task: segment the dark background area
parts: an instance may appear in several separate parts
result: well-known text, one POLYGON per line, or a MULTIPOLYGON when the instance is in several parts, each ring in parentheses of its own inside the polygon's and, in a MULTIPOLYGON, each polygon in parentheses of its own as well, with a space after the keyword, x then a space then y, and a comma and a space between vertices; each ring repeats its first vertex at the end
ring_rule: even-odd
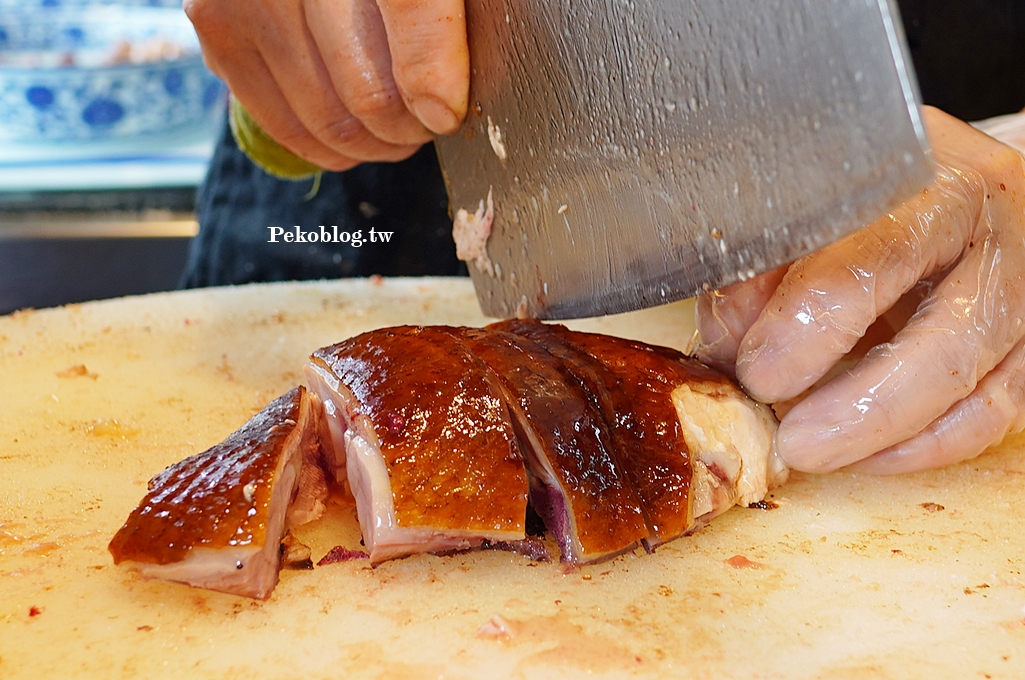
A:
POLYGON ((140 190, 0 193, 0 315, 27 307, 40 308, 70 303, 176 289, 190 244, 188 235, 167 235, 167 229, 153 225, 170 222, 186 223, 194 219, 195 187, 140 190))
POLYGON ((973 121, 1022 110, 1025 106, 1025 0, 898 0, 898 5, 924 103, 933 105, 964 120, 973 121))

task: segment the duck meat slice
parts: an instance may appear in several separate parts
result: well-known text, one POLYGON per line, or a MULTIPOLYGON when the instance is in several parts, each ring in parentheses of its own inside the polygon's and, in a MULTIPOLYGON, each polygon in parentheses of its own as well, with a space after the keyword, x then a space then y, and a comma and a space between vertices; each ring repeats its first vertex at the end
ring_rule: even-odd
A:
POLYGON ((670 394, 692 462, 691 509, 696 525, 701 525, 736 504, 745 506, 762 500, 769 489, 782 485, 788 477, 788 469, 775 451, 774 438, 778 422, 769 407, 752 399, 730 378, 675 349, 597 334, 567 331, 575 344, 597 358, 615 371, 624 371, 624 384, 630 384, 631 366, 642 366, 652 376, 663 370, 661 379, 673 386, 670 394))
POLYGON ((727 377, 676 350, 604 335, 572 331, 563 326, 524 320, 512 320, 492 325, 534 339, 566 359, 593 393, 616 434, 617 451, 630 480, 642 500, 652 533, 648 541, 651 547, 693 530, 738 502, 746 505, 762 499, 769 489, 786 481, 786 469, 772 447, 776 422, 768 408, 753 401, 727 377))
POLYGON ((682 383, 675 388, 671 395, 684 431, 684 436, 695 460, 693 513, 698 524, 703 524, 735 505, 747 506, 763 500, 768 491, 783 484, 790 472, 775 450, 774 439, 778 422, 768 406, 755 402, 725 376, 716 379, 682 383))
POLYGON ((677 381, 675 373, 664 365, 669 361, 650 352, 637 351, 630 347, 620 347, 603 336, 594 336, 595 342, 588 342, 563 326, 524 320, 509 320, 489 327, 508 331, 533 339, 565 362, 592 396, 610 427, 617 458, 630 483, 640 498, 649 533, 645 544, 652 546, 684 533, 693 526, 690 488, 692 476, 691 460, 670 394, 677 381), (588 352, 586 347, 597 343, 601 345, 588 352), (596 358, 595 351, 603 356, 604 362, 596 358))
POLYGON ((220 444, 169 467, 149 481, 149 491, 108 545, 115 562, 134 568, 145 576, 166 579, 218 591, 264 599, 270 595, 278 579, 282 541, 290 525, 313 519, 322 511, 327 488, 319 462, 318 423, 320 408, 301 386, 276 399, 220 444))
POLYGON ((639 499, 629 484, 612 452, 607 424, 582 387, 565 368, 562 361, 528 338, 496 330, 463 329, 455 331, 472 352, 495 371, 501 381, 520 436, 531 485, 531 503, 559 543, 565 562, 588 563, 608 558, 634 548, 648 535, 639 499))
POLYGON ((452 551, 477 547, 484 541, 519 541, 524 539, 528 483, 509 413, 494 374, 444 327, 404 327, 376 330, 315 352, 306 371, 310 388, 321 398, 327 416, 337 418, 329 447, 346 467, 336 475, 348 479, 371 564, 415 553, 452 551))

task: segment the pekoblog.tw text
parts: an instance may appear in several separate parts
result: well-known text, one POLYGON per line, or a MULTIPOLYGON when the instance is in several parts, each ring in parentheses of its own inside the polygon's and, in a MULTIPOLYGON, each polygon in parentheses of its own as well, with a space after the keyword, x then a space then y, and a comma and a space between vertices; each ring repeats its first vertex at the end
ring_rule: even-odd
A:
POLYGON ((296 224, 293 229, 289 230, 283 227, 268 227, 270 233, 268 243, 346 243, 358 248, 367 242, 374 243, 389 243, 394 232, 381 231, 370 228, 365 238, 363 231, 359 229, 352 231, 339 230, 337 225, 327 227, 322 225, 315 229, 305 230, 296 224))

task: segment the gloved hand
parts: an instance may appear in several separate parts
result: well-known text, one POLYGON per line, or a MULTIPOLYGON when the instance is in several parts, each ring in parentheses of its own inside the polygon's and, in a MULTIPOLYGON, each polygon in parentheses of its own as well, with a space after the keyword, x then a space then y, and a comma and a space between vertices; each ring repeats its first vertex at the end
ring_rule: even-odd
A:
POLYGON ((364 161, 398 161, 411 155, 435 133, 455 132, 467 110, 469 68, 463 0, 184 0, 184 7, 198 34, 207 65, 223 79, 256 122, 286 148, 323 169, 344 170, 364 161))
POLYGON ((936 109, 925 108, 924 118, 937 163, 937 176, 930 186, 889 214, 840 241, 778 270, 700 298, 697 321, 702 340, 698 357, 731 371, 756 399, 784 406, 776 443, 781 457, 796 470, 823 472, 846 466, 877 473, 894 473, 937 467, 969 459, 1025 424, 1025 156, 936 109))
POLYGON ((1025 153, 1025 109, 1020 113, 1000 116, 972 123, 973 127, 1024 153, 1025 153))

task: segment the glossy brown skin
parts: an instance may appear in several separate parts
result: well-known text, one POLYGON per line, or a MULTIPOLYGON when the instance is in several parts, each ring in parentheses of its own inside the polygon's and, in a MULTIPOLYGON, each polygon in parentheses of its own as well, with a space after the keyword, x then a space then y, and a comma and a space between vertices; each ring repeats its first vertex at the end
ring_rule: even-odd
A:
POLYGON ((531 338, 564 359, 594 397, 614 433, 618 457, 631 483, 641 499, 654 544, 663 542, 692 529, 693 518, 689 511, 689 497, 692 472, 690 453, 681 431, 678 415, 671 398, 673 389, 684 382, 724 379, 698 362, 672 349, 652 346, 615 337, 571 331, 563 326, 524 320, 509 320, 492 326, 531 338))
POLYGON ((297 387, 271 403, 220 444, 169 467, 149 481, 149 491, 108 545, 115 562, 130 561, 163 565, 182 561, 192 549, 262 546, 268 539, 267 531, 275 473, 286 442, 299 422, 303 388, 297 387))
POLYGON ((389 473, 397 524, 408 527, 430 527, 452 530, 524 530, 528 485, 513 427, 504 400, 491 385, 491 372, 443 327, 406 327, 377 330, 315 352, 312 359, 330 369, 348 388, 360 404, 361 414, 370 419, 389 473))
POLYGON ((692 453, 684 440, 671 394, 681 384, 706 383, 721 385, 728 395, 733 389, 725 376, 676 350, 603 335, 565 331, 566 339, 575 346, 595 357, 620 379, 619 388, 633 406, 621 420, 621 426, 630 431, 635 439, 629 454, 635 459, 632 468, 636 472, 637 488, 657 524, 656 540, 664 542, 694 528, 694 518, 684 511, 689 502, 690 484, 692 480, 692 453))
POLYGON ((568 509, 574 516, 582 561, 610 556, 631 548, 648 535, 638 497, 631 487, 612 452, 611 436, 601 414, 582 388, 564 373, 560 361, 531 340, 514 334, 493 330, 464 329, 459 336, 471 350, 498 374, 514 402, 513 412, 526 416, 524 426, 532 429, 544 450, 535 453, 545 456, 554 470, 568 509))
POLYGON ((653 354, 619 346, 606 337, 579 338, 565 327, 511 319, 492 326, 530 338, 563 360, 570 371, 581 383, 599 408, 613 435, 614 453, 641 501, 650 536, 658 542, 686 531, 691 523, 688 498, 692 472, 688 452, 670 394, 676 384, 675 375, 663 366, 668 360, 653 354), (601 354, 607 363, 603 363, 587 350, 589 344, 591 351, 601 354))

